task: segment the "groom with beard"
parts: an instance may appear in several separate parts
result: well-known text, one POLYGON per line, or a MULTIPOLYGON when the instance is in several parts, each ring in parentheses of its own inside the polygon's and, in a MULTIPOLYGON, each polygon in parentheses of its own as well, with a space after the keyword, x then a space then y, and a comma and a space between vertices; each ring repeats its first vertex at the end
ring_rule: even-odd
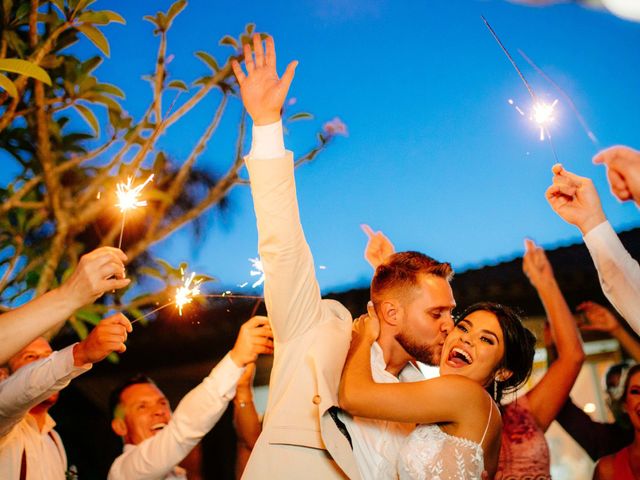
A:
MULTIPOLYGON (((266 52, 259 34, 253 37, 254 54, 247 43, 244 47, 245 73, 236 61, 232 65, 239 84, 243 103, 253 122, 253 140, 251 150, 246 159, 258 225, 259 250, 265 273, 265 300, 274 335, 275 353, 263 429, 242 477, 248 479, 278 478, 283 479, 392 478, 398 449, 414 425, 351 417, 337 410, 340 375, 351 341, 352 318, 348 311, 336 301, 321 299, 312 257, 300 223, 295 189, 293 154, 284 148, 281 111, 298 62, 290 63, 281 79, 277 76, 274 41, 266 38, 266 52)), ((418 252, 404 252, 393 255, 377 268, 371 287, 371 298, 381 322, 381 336, 371 350, 373 378, 379 382, 417 381, 424 378, 411 362, 417 360, 430 364, 438 364, 444 339, 453 326, 452 313, 455 303, 450 285, 451 267, 418 252)))

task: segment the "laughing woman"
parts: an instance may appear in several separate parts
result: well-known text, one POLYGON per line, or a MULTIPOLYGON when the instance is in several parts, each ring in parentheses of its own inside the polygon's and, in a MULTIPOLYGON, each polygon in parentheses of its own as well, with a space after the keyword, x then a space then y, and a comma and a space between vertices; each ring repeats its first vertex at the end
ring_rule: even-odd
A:
POLYGON ((441 377, 413 383, 378 384, 373 381, 370 364, 370 349, 379 334, 379 320, 373 307, 369 306, 369 314, 356 321, 354 336, 341 381, 339 394, 340 406, 352 415, 419 424, 406 440, 399 454, 396 468, 400 480, 435 479, 479 479, 485 469, 492 479, 497 469, 502 425, 498 402, 504 391, 513 391, 526 381, 531 371, 535 345, 535 336, 523 326, 518 316, 508 308, 494 303, 480 303, 469 308, 463 313, 445 342, 440 363, 441 377))

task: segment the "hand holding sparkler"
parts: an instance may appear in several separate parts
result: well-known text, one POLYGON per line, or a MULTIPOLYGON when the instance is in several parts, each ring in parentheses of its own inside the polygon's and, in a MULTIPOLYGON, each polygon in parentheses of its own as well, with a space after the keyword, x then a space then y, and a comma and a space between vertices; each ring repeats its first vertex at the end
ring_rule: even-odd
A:
POLYGON ((640 206, 640 152, 625 146, 614 146, 599 152, 593 159, 594 163, 599 164, 604 164, 607 169, 607 175, 613 196, 615 196, 621 201, 633 200, 640 206))
POLYGON ((546 197, 552 208, 563 220, 578 227, 584 236, 592 229, 606 220, 597 191, 591 179, 576 175, 564 169, 561 164, 555 164, 552 169, 554 174, 553 183, 546 191, 546 197))
POLYGON ((60 288, 75 310, 93 302, 103 294, 108 291, 122 288, 130 284, 130 279, 125 278, 125 268, 124 263, 127 259, 126 255, 119 249, 111 247, 100 247, 82 256, 76 268, 69 278, 62 284, 60 288))
POLYGON ((266 125, 280 121, 281 111, 298 63, 297 61, 290 62, 281 78, 279 78, 276 69, 276 53, 273 38, 267 37, 265 42, 266 46, 266 56, 260 34, 253 35, 254 56, 248 43, 244 45, 244 58, 247 74, 246 76, 236 59, 232 61, 232 67, 238 82, 244 106, 251 117, 255 125, 266 125))
POLYGON ((127 338, 127 333, 132 331, 131 323, 123 314, 117 313, 99 322, 93 329, 86 338, 74 346, 73 350, 74 364, 80 366, 90 363, 95 363, 104 359, 112 352, 123 353, 126 349, 125 342, 127 338))
POLYGON ((244 367, 248 364, 256 361, 259 354, 269 354, 273 353, 274 346, 272 338, 273 334, 267 317, 261 316, 254 316, 242 325, 235 344, 230 353, 231 358, 236 365, 240 367, 244 367))

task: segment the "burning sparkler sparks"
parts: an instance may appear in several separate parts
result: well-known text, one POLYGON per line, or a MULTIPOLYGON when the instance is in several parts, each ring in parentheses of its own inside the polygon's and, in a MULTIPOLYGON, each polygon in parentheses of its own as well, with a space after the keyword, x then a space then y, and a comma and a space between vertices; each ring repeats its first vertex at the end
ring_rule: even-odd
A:
POLYGON ((551 104, 549 104, 542 102, 538 102, 533 105, 532 114, 531 119, 537 124, 540 129, 540 140, 543 141, 545 137, 545 132, 548 136, 548 126, 554 119, 554 109, 558 101, 556 98, 551 104))
POLYGON ((195 273, 193 271, 189 277, 185 277, 184 271, 181 270, 183 284, 177 288, 174 303, 178 308, 180 316, 182 316, 182 310, 184 306, 192 302, 193 298, 201 293, 200 290, 200 286, 201 280, 196 280, 194 283, 195 273))
POLYGON ((147 205, 147 201, 139 199, 142 189, 153 179, 154 175, 152 173, 143 183, 133 188, 133 178, 128 176, 127 181, 116 184, 116 194, 118 201, 116 204, 123 214, 118 248, 121 248, 124 228, 126 216, 126 212, 147 205))
POLYGON ((265 280, 265 276, 263 266, 261 261, 259 257, 254 258, 249 258, 250 263, 251 261, 252 269, 250 272, 250 276, 259 276, 259 278, 252 284, 252 288, 256 288, 258 286, 263 284, 265 280))

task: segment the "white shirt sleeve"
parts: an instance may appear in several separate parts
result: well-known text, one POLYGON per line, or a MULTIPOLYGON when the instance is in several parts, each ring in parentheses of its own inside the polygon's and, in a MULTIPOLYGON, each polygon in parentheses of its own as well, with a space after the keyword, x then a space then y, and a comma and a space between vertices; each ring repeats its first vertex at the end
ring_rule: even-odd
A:
POLYGON ((30 409, 68 385, 72 379, 89 370, 93 366, 89 364, 79 367, 74 366, 73 350, 74 344, 44 358, 20 368, 0 384, 0 437, 4 436, 27 414, 30 409))
POLYGON ((237 383, 244 370, 236 365, 228 353, 201 383, 187 394, 180 402, 167 426, 158 433, 135 446, 127 446, 123 454, 116 458, 109 471, 108 480, 155 479, 162 478, 176 466, 217 422, 227 408, 229 402, 235 395, 237 383))
POLYGON ((282 121, 279 121, 268 125, 260 126, 253 126, 252 135, 252 144, 250 152, 247 158, 252 159, 266 160, 284 157, 286 152, 284 144, 282 121))
POLYGON ((636 333, 640 333, 640 266, 637 261, 632 258, 626 250, 608 221, 605 221, 588 232, 584 237, 585 243, 591 255, 597 270, 603 292, 611 303, 633 329, 636 333))

